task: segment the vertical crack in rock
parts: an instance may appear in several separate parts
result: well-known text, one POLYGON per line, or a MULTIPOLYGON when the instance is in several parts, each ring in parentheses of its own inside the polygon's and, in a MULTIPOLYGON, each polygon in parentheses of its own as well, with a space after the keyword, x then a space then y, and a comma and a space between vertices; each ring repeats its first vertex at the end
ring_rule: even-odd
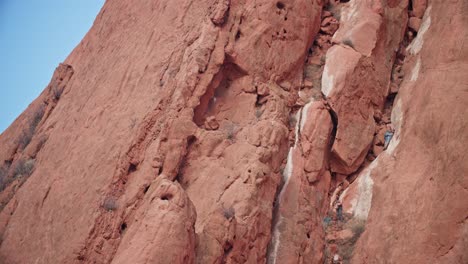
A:
MULTIPOLYGON (((337 115, 333 109, 331 108, 329 108, 330 118, 331 118, 333 125, 332 136, 331 134, 330 150, 333 145, 335 140, 338 127, 338 119, 337 115)), ((329 107, 328 104, 327 102, 327 106, 329 107)))
MULTIPOLYGON (((389 73, 390 78, 384 81, 388 83, 388 88, 372 91, 376 95, 380 94, 385 96, 385 100, 379 102, 374 110, 372 124, 376 129, 372 129, 373 137, 369 148, 361 149, 366 151, 360 154, 362 161, 351 167, 354 169, 345 169, 346 162, 342 162, 339 166, 332 164, 332 170, 336 171, 334 188, 330 203, 329 212, 325 218, 326 239, 325 258, 326 263, 337 261, 349 262, 353 254, 355 244, 364 230, 367 217, 371 206, 373 181, 370 174, 377 165, 379 160, 377 156, 386 149, 391 152, 388 148, 395 140, 391 140, 395 132, 395 128, 390 117, 394 105, 393 101, 398 91, 402 81, 401 69, 405 56, 405 50, 414 32, 406 31, 406 6, 401 5, 396 7, 383 6, 384 19, 381 24, 378 35, 385 34, 389 35, 392 31, 403 32, 399 35, 406 37, 399 39, 393 39, 391 43, 385 43, 377 37, 375 44, 375 50, 367 54, 365 44, 354 43, 350 40, 358 38, 350 34, 343 36, 344 32, 338 31, 335 38, 346 38, 347 44, 357 45, 353 49, 360 52, 362 56, 368 56, 375 59, 379 58, 379 49, 385 50, 384 54, 392 64, 385 65, 381 70, 389 73), (391 23, 392 20, 400 22, 390 27, 385 23, 391 23)), ((344 81, 344 85, 335 80, 330 81, 336 90, 329 91, 327 96, 331 102, 332 107, 339 103, 339 92, 345 91, 347 83, 353 83, 352 79, 344 75, 336 75, 344 81)), ((338 125, 337 140, 347 139, 343 144, 353 144, 343 134, 338 125)), ((360 13, 366 12, 364 6, 353 4, 353 12, 360 13)), ((362 57, 354 67, 366 67, 362 57)), ((341 143, 343 147, 334 149, 335 154, 347 148, 341 143)), ((346 20, 350 18, 345 15, 344 30, 349 27, 346 20)), ((357 81, 365 83, 369 78, 361 77, 357 81)), ((346 115, 341 114, 346 119, 346 115)), ((354 151, 359 150, 355 147, 354 151)))
MULTIPOLYGON (((216 263, 220 261, 243 263, 248 262, 264 262, 271 233, 271 227, 263 224, 272 220, 272 207, 280 178, 280 168, 287 151, 288 141, 287 114, 294 103, 297 86, 300 81, 296 76, 302 66, 298 62, 303 60, 304 54, 299 53, 287 55, 280 50, 286 40, 290 46, 297 46, 297 50, 305 50, 310 40, 305 37, 312 35, 315 28, 315 15, 310 20, 298 20, 294 13, 303 13, 286 2, 280 9, 275 3, 268 2, 261 6, 249 2, 244 6, 231 6, 229 10, 230 14, 223 27, 229 35, 229 42, 225 47, 226 56, 221 73, 196 109, 194 120, 198 127, 197 136, 198 142, 187 157, 188 163, 184 170, 182 182, 189 196, 197 209, 196 231, 199 238, 197 249, 197 263, 216 263), (254 30, 259 24, 265 29, 261 32, 254 30), (296 31, 301 31, 303 35, 297 36, 296 31), (204 195, 199 194, 202 189, 204 195)), ((316 14, 316 5, 308 3, 304 5, 310 14, 316 14)))
MULTIPOLYGON (((267 254, 267 263, 275 264, 277 258, 278 250, 280 243, 281 235, 280 224, 281 226, 282 217, 280 211, 280 203, 285 189, 289 183, 290 178, 292 173, 293 164, 292 155, 292 151, 296 146, 299 136, 300 124, 300 120, 295 127, 295 139, 294 146, 289 148, 288 154, 286 160, 286 164, 282 173, 282 180, 279 185, 275 197, 273 209, 272 224, 272 237, 268 247, 267 254)), ((298 116, 302 116, 302 109, 297 114, 298 116)))
POLYGON ((294 145, 289 149, 286 166, 283 172, 283 182, 278 191, 274 211, 272 238, 268 250, 268 263, 299 262, 314 263, 320 261, 321 246, 319 246, 321 233, 313 228, 327 201, 326 196, 328 189, 329 176, 326 159, 333 138, 332 133, 333 126, 327 104, 320 90, 321 79, 324 63, 325 53, 331 45, 331 37, 338 28, 338 22, 330 12, 324 11, 322 15, 320 32, 316 37, 304 67, 303 85, 298 93, 296 105, 299 109, 296 114, 294 145))
MULTIPOLYGON (((377 38, 368 43, 363 42, 354 35, 345 31, 353 29, 349 19, 354 19, 352 15, 346 15, 346 12, 358 13, 369 12, 370 18, 369 27, 374 30, 376 36, 386 28, 381 25, 388 22, 372 14, 372 7, 360 2, 351 2, 346 4, 332 3, 325 8, 333 12, 325 11, 322 18, 321 29, 306 65, 305 81, 311 88, 300 91, 299 95, 305 105, 300 111, 300 122, 297 126, 298 133, 295 144, 288 154, 288 168, 292 170, 285 172, 286 180, 279 193, 272 239, 269 250, 268 263, 284 262, 288 260, 313 262, 330 260, 330 252, 321 250, 325 240, 321 228, 323 216, 328 210, 328 199, 319 198, 327 195, 330 187, 335 190, 331 199, 332 211, 348 183, 346 178, 359 168, 364 161, 374 132, 374 111, 380 112, 388 93, 387 86, 382 84, 391 80, 378 79, 376 71, 390 72, 393 68, 394 48, 399 46, 400 40, 395 40, 386 44, 391 47, 384 47, 381 40, 377 38), (314 135, 319 130, 302 131, 307 121, 303 113, 309 106, 309 98, 321 100, 321 91, 325 94, 325 101, 320 108, 328 109, 330 129, 325 134, 328 140, 323 152, 311 154, 307 149, 308 136, 314 135), (283 195, 289 192, 295 195, 303 195, 299 190, 305 189, 304 180, 312 184, 313 188, 305 193, 317 193, 317 197, 308 197, 304 195, 302 199, 309 200, 315 207, 309 208, 316 213, 308 213, 308 206, 288 199, 289 206, 282 204, 283 195), (381 55, 379 50, 384 50, 383 56, 387 56, 392 64, 385 64, 375 70, 371 61, 381 55), (323 165, 315 164, 308 159, 317 159, 321 154, 324 158, 323 165), (291 205, 301 208, 300 212, 309 216, 301 218, 300 213, 290 209, 291 205), (374 90, 368 90, 367 82, 380 83, 374 90), (362 123, 352 116, 356 110, 364 118, 362 123), (338 11, 344 19, 344 24, 340 26, 334 15, 339 16, 338 11), (352 63, 339 63, 335 58, 341 60, 345 59, 351 55, 352 63), (366 131, 363 135, 353 134, 353 127, 366 131), (315 240, 314 246, 310 250, 306 250, 309 240, 315 240), (288 235, 288 225, 294 226, 295 234, 288 235), (356 98, 352 90, 364 91, 356 98), (330 186, 330 174, 327 168, 329 163, 331 167, 332 181, 330 186), (313 250, 317 250, 316 256, 308 256, 313 250), (290 185, 291 173, 293 174, 294 184, 290 185), (366 109, 365 103, 376 107, 366 109), (307 233, 303 240, 300 236, 302 232, 307 233), (326 152, 331 145, 331 156, 326 152), (361 142, 354 140, 356 136, 361 138, 361 142), (323 63, 325 61, 325 72, 323 77, 323 63), (299 155, 294 155, 297 146, 299 155), (333 46, 332 42, 341 44, 333 46), (321 183, 324 188, 320 189, 321 183)), ((402 16, 398 12, 405 9, 399 6, 396 12, 389 10, 386 19, 394 19, 390 16, 402 16)), ((319 145, 313 145, 312 149, 320 149, 319 145)), ((385 113, 391 112, 391 108, 387 109, 385 113)), ((381 117, 377 114, 376 121, 381 117)))

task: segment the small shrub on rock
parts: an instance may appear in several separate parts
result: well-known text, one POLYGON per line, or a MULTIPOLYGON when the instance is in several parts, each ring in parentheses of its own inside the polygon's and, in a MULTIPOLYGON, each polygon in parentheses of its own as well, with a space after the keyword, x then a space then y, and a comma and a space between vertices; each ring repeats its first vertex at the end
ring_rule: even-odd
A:
POLYGON ((13 171, 13 179, 19 178, 22 177, 29 177, 32 173, 34 169, 35 161, 34 159, 20 159, 16 164, 13 171))
POLYGON ((8 183, 8 178, 7 180, 8 174, 8 170, 7 166, 4 165, 0 167, 0 192, 5 189, 8 183))
POLYGON ((53 99, 56 101, 58 101, 60 98, 64 90, 64 89, 57 86, 54 86, 52 89, 53 99))
POLYGON ((355 47, 353 43, 350 39, 347 39, 343 40, 342 44, 343 42, 343 44, 348 46, 354 49, 355 47))
POLYGON ((346 241, 340 248, 340 254, 343 258, 346 264, 347 263, 351 260, 355 246, 356 243, 364 231, 365 229, 365 222, 366 221, 353 219, 348 222, 347 226, 352 230, 353 236, 346 241))
POLYGON ((18 149, 23 150, 28 146, 32 139, 34 135, 36 129, 43 117, 45 113, 45 105, 41 104, 36 110, 33 115, 30 121, 29 127, 26 128, 22 133, 18 139, 18 149))
POLYGON ((223 214, 226 219, 228 219, 228 220, 233 218, 235 214, 235 211, 233 207, 228 207, 230 208, 223 208, 223 214))
POLYGON ((110 197, 106 197, 103 203, 102 207, 108 211, 115 211, 118 207, 117 201, 115 197, 109 196, 110 197))

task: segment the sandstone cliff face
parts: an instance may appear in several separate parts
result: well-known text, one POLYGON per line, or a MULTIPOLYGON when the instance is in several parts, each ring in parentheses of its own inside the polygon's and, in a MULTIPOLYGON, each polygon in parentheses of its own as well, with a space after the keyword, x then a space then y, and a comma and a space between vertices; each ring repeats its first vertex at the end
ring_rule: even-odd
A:
POLYGON ((202 0, 148 1, 134 2, 113 0, 106 2, 89 33, 56 71, 48 87, 0 137, 0 263, 467 263, 468 231, 467 218, 468 161, 463 150, 467 139, 468 76, 467 22, 468 6, 466 1, 397 0, 379 1, 362 0, 340 1, 310 0, 258 1, 202 0))

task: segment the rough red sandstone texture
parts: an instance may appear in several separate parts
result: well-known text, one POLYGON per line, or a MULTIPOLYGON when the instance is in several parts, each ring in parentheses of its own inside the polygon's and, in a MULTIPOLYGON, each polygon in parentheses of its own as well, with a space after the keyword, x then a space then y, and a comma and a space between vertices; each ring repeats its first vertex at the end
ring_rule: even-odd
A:
POLYGON ((338 43, 327 52, 325 68, 322 78, 322 92, 327 98, 337 119, 337 128, 336 137, 332 148, 331 171, 347 175, 357 170, 362 163, 369 149, 375 130, 375 122, 374 117, 381 112, 387 95, 390 81, 390 73, 394 64, 395 54, 403 38, 407 22, 407 1, 401 1, 397 4, 383 4, 379 1, 351 1, 341 9, 340 27, 334 36, 332 41, 338 43))
POLYGON ((125 234, 117 252, 111 263, 143 263, 147 262, 154 263, 193 263, 195 258, 195 238, 194 225, 196 218, 195 208, 190 200, 179 184, 163 178, 157 178, 151 185, 146 194, 147 198, 138 208, 134 218, 138 226, 127 231, 127 222, 121 224, 121 234, 125 234), (167 239, 168 234, 178 239, 167 239))
MULTIPOLYGON (((287 155, 288 141, 288 115, 301 82, 303 61, 320 23, 321 3, 316 1, 250 2, 194 1, 147 2, 108 1, 99 14, 91 30, 65 62, 73 67, 74 73, 53 111, 38 124, 30 145, 44 135, 47 139, 35 158, 35 167, 28 179, 16 193, 2 212, 0 255, 10 263, 69 263, 73 262, 104 263, 124 261, 132 255, 124 245, 138 243, 125 235, 149 238, 139 242, 157 246, 163 239, 167 245, 177 244, 173 254, 188 255, 187 259, 178 259, 180 263, 192 259, 204 263, 224 260, 241 263, 265 262, 270 236, 273 203, 280 178, 280 167, 287 155), (154 180, 160 178, 179 182, 192 202, 196 210, 196 223, 192 228, 194 217, 187 204, 178 210, 158 209, 159 202, 150 202, 154 180), (159 219, 168 219, 167 225, 188 225, 186 238, 196 237, 196 249, 190 243, 180 244, 182 227, 158 228, 143 225, 154 214, 159 219), (204 127, 205 117, 214 116, 220 126, 204 127), (226 224, 219 219, 225 210, 234 211, 226 224), (159 230, 167 233, 153 236, 147 235, 159 230), (122 233, 123 222, 127 229, 122 233)), ((34 106, 48 100, 45 93, 1 136, 1 160, 15 163, 18 158, 33 158, 25 151, 18 150, 16 137, 36 110, 34 106)), ((137 259, 143 263, 155 257, 143 248, 137 259)), ((184 198, 169 198, 170 203, 184 198)))
POLYGON ((468 65, 466 17, 468 10, 466 1, 353 0, 349 1, 292 0, 276 1, 183 0, 134 2, 114 0, 106 2, 89 33, 54 74, 48 87, 0 137, 0 263, 333 263, 423 263, 468 263, 467 159, 463 149, 467 142, 468 65), (394 127, 395 133, 387 149, 383 150, 383 136, 388 127, 394 127), (335 209, 342 202, 344 215, 341 221, 335 209))
POLYGON ((466 13, 468 9, 467 1, 450 2, 430 1, 417 37, 407 49, 408 53, 404 67, 405 78, 396 99, 392 115, 396 123, 397 137, 393 139, 388 149, 371 166, 370 178, 374 185, 370 187, 371 200, 368 221, 364 232, 357 245, 353 263, 468 263, 468 202, 466 198, 468 187, 468 160, 464 148, 468 140, 467 125, 468 112, 466 106, 468 102, 467 89, 468 51, 466 47, 468 36, 466 13), (443 48, 438 47, 443 43, 443 48))

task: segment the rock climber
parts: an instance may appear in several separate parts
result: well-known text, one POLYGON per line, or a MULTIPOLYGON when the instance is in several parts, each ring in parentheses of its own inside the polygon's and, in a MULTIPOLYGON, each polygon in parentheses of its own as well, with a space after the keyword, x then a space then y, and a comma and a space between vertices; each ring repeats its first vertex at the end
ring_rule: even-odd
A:
POLYGON ((340 255, 336 254, 333 256, 333 260, 332 262, 333 264, 337 264, 341 263, 341 259, 340 255))
POLYGON ((387 130, 384 135, 384 150, 386 150, 394 134, 394 132, 389 130, 387 130))
POLYGON ((337 202, 336 211, 337 219, 338 221, 342 221, 344 220, 343 217, 343 207, 340 201, 337 202))

